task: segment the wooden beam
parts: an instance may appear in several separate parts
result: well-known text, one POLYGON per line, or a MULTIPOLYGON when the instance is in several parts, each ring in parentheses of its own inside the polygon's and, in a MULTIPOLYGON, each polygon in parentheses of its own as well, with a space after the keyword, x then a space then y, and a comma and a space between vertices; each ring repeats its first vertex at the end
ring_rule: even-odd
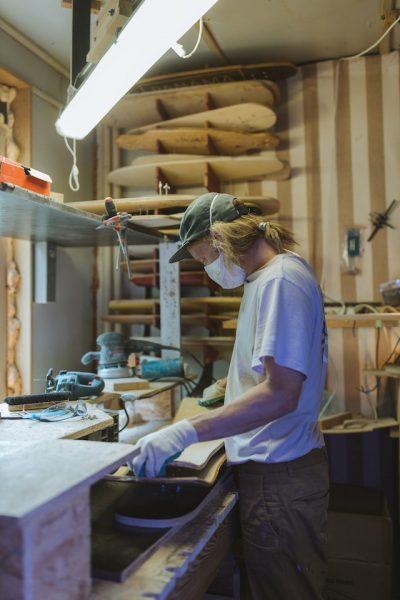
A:
POLYGON ((156 107, 157 111, 159 114, 161 119, 164 120, 168 120, 170 117, 164 103, 163 102, 160 98, 157 98, 156 101, 156 107))
POLYGON ((217 192, 217 193, 221 192, 221 182, 209 163, 207 161, 206 165, 206 169, 204 173, 204 187, 211 192, 217 192))
MULTIPOLYGON (((395 0, 381 0, 381 13, 380 17, 382 21, 382 35, 390 27, 397 18, 399 14, 399 10, 395 10, 395 0)), ((390 32, 381 42, 379 45, 379 51, 380 55, 389 53, 391 49, 392 32, 390 32)))
POLYGON ((176 192, 176 188, 170 184, 167 177, 163 171, 160 167, 156 167, 155 192, 159 192, 159 188, 161 184, 162 187, 164 192, 164 186, 168 186, 168 193, 175 194, 176 192))
MULTIPOLYGON (((91 0, 91 12, 94 14, 98 14, 101 9, 102 5, 102 4, 101 0, 91 0)), ((72 8, 72 0, 61 0, 61 6, 64 8, 72 8)))

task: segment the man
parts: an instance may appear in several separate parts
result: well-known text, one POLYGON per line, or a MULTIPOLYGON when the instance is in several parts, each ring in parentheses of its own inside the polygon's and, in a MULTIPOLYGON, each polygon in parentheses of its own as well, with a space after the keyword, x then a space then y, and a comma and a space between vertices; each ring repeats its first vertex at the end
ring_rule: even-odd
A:
POLYGON ((181 247, 171 258, 171 263, 190 256, 201 262, 210 277, 226 289, 245 285, 238 318, 236 338, 229 369, 224 406, 149 435, 139 441, 140 453, 132 462, 133 471, 152 477, 157 475, 169 459, 194 442, 224 438, 228 463, 234 466, 237 476, 244 557, 253 600, 321 600, 325 571, 325 528, 329 485, 326 455, 317 420, 326 373, 327 345, 322 293, 310 267, 302 258, 289 250, 296 242, 287 230, 254 214, 230 195, 209 193, 196 199, 185 212, 180 229, 181 247))

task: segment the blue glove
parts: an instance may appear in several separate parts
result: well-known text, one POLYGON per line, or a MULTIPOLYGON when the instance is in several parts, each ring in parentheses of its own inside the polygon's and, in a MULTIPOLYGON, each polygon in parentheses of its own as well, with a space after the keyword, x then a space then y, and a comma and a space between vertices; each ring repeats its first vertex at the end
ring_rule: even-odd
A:
POLYGON ((135 448, 140 448, 140 453, 131 461, 130 465, 137 477, 155 477, 165 475, 165 469, 167 464, 173 460, 188 446, 194 443, 198 442, 198 435, 192 423, 188 419, 184 419, 176 423, 159 431, 150 434, 140 439, 135 448))

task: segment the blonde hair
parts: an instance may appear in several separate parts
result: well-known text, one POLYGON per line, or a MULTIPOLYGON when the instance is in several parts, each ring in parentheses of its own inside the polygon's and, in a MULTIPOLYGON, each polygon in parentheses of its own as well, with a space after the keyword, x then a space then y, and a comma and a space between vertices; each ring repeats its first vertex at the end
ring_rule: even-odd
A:
POLYGON ((271 247, 279 254, 281 254, 294 247, 297 243, 292 232, 281 226, 279 223, 266 220, 265 216, 253 214, 249 213, 241 216, 234 220, 229 222, 218 221, 212 224, 210 231, 210 238, 212 243, 230 262, 237 263, 242 259, 251 248, 257 240, 264 238, 271 247))

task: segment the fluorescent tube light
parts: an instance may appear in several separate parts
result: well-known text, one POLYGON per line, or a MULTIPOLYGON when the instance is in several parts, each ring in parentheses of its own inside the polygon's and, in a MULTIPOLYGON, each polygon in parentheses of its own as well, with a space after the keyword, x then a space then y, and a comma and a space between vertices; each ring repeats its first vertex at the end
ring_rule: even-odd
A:
POLYGON ((59 134, 68 138, 81 139, 85 137, 111 109, 152 66, 215 4, 218 0, 145 0, 134 13, 118 37, 117 41, 112 45, 77 91, 56 122, 56 129, 59 134))

